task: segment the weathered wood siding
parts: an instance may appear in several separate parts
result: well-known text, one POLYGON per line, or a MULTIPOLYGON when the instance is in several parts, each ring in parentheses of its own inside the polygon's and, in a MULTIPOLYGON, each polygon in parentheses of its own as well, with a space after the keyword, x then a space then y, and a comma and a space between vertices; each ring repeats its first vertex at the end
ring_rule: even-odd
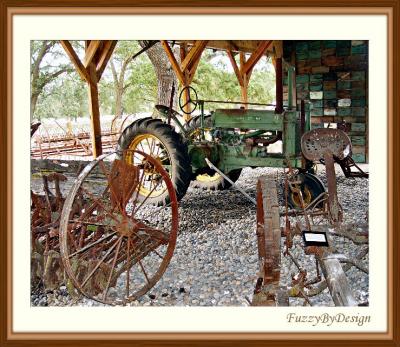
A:
MULTIPOLYGON (((331 122, 335 123, 343 120, 350 125, 349 135, 353 144, 353 159, 357 162, 368 162, 368 41, 351 40, 327 40, 323 41, 284 41, 284 59, 296 66, 296 94, 298 106, 302 98, 306 101, 306 112, 310 113, 311 117, 312 128, 321 127, 331 122)), ((287 77, 284 81, 284 99, 287 100, 287 77)))

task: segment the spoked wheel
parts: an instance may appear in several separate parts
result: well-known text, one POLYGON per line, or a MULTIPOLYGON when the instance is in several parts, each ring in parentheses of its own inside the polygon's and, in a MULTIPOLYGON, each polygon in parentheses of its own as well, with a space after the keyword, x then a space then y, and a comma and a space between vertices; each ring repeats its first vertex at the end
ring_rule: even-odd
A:
POLYGON ((93 161, 82 171, 72 188, 63 208, 60 226, 60 250, 65 269, 75 288, 87 297, 106 304, 125 304, 137 299, 153 287, 162 276, 168 265, 175 249, 178 227, 178 205, 175 191, 168 173, 157 160, 142 151, 123 151, 121 158, 113 160, 114 154, 106 154, 93 161), (148 198, 159 189, 163 189, 168 193, 170 205, 159 207, 147 204, 148 198), (146 194, 142 189, 151 176, 152 186, 147 186, 146 194))
MULTIPOLYGON (((325 192, 325 188, 323 184, 316 176, 309 173, 301 173, 296 175, 294 179, 300 182, 299 187, 301 189, 304 206, 305 208, 312 203, 315 199, 325 192)), ((302 210, 301 201, 299 194, 289 189, 288 198, 288 202, 289 206, 295 209, 302 210)), ((324 204, 321 202, 315 206, 320 208, 324 204)))
MULTIPOLYGON (((163 123, 160 119, 144 118, 134 122, 124 130, 118 142, 118 150, 122 152, 126 150, 136 151, 140 151, 147 154, 153 158, 168 172, 176 191, 177 199, 180 200, 185 194, 189 186, 192 172, 191 167, 187 144, 183 140, 182 136, 175 131, 170 125, 163 123)), ((160 187, 149 195, 149 193, 156 182, 152 182, 155 177, 149 170, 146 174, 146 178, 139 190, 139 199, 147 199, 148 202, 155 205, 165 205, 169 204, 169 194, 165 187, 160 187)), ((126 156, 128 163, 136 165, 135 161, 132 157, 126 156)))

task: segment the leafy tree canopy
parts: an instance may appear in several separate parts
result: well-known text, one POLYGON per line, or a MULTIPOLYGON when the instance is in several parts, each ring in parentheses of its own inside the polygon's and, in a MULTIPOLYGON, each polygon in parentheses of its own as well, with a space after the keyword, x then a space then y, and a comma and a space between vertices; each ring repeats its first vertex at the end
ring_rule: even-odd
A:
MULTIPOLYGON (((122 114, 152 111, 157 99, 157 78, 152 64, 145 53, 133 60, 128 59, 141 49, 137 41, 119 41, 112 58, 107 66, 99 85, 100 114, 115 114, 116 96, 116 76, 122 84, 123 91, 121 101, 122 114), (125 63, 125 70, 121 73, 125 63)), ((39 64, 39 71, 38 78, 32 88, 33 92, 38 84, 43 86, 38 98, 33 114, 34 118, 72 118, 89 116, 88 109, 88 96, 85 82, 81 80, 59 43, 54 41, 47 41, 52 44, 39 64), (64 71, 55 76, 58 71, 64 71), (44 85, 41 81, 47 81, 44 85)), ((240 100, 240 87, 226 54, 220 51, 207 50, 204 51, 195 76, 192 85, 197 91, 199 98, 226 101, 240 100)), ((275 74, 271 63, 264 57, 256 66, 252 74, 248 91, 248 98, 249 102, 269 103, 273 102, 275 93, 275 74)), ((31 41, 31 68, 33 72, 38 55, 43 47, 43 41, 31 41)), ((83 43, 75 41, 73 44, 79 55, 83 54, 83 43)), ((221 107, 222 105, 212 104, 209 108, 221 107)))

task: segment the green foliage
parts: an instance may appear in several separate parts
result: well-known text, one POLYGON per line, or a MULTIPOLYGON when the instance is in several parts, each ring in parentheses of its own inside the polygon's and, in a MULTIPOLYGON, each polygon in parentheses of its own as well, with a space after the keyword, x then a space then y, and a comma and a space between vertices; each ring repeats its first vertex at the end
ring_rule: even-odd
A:
MULTIPOLYGON (((230 66, 230 62, 226 59, 226 55, 221 52, 212 53, 210 50, 206 50, 203 54, 194 78, 192 85, 197 91, 199 98, 209 100, 236 101, 241 101, 241 92, 239 84, 235 74, 230 66)), ((267 69, 268 64, 264 66, 254 71, 251 76, 248 91, 248 101, 259 103, 270 103, 274 100, 275 90, 275 75, 267 69)), ((229 107, 225 104, 214 104, 210 107, 229 107)), ((231 107, 238 107, 236 104, 231 107)))
POLYGON ((45 87, 44 92, 40 95, 36 109, 35 116, 42 118, 75 118, 84 116, 88 114, 88 94, 86 85, 79 77, 75 71, 63 77, 58 79, 49 85, 45 87))
MULTIPOLYGON (((57 76, 45 85, 39 96, 34 115, 37 118, 56 117, 71 118, 89 116, 87 87, 73 68, 67 56, 59 44, 55 43, 51 48, 40 66, 40 79, 44 79, 62 68, 69 70, 57 76)), ((229 101, 240 101, 241 93, 239 84, 225 53, 206 50, 203 54, 193 81, 192 85, 197 91, 199 98, 206 99, 229 101)), ((153 66, 145 53, 126 64, 124 74, 124 91, 122 99, 122 110, 124 114, 151 111, 157 100, 157 79, 153 66)), ((271 65, 264 62, 257 65, 252 74, 248 91, 248 102, 273 103, 275 92, 275 75, 271 65)), ((99 84, 99 90, 100 110, 101 114, 114 114, 116 100, 115 77, 109 63, 106 68, 99 84)), ((126 60, 141 49, 136 41, 119 41, 113 55, 113 63, 118 77, 126 60)), ((31 59, 33 64, 43 41, 31 41, 31 59)), ((83 42, 71 42, 81 58, 83 54, 83 42)), ((227 107, 227 105, 210 104, 208 108, 227 107)))
POLYGON ((125 113, 131 113, 151 111, 157 100, 157 81, 155 72, 153 67, 144 54, 142 57, 142 61, 135 61, 131 64, 133 65, 132 72, 127 81, 129 85, 124 95, 123 100, 124 109, 125 113))

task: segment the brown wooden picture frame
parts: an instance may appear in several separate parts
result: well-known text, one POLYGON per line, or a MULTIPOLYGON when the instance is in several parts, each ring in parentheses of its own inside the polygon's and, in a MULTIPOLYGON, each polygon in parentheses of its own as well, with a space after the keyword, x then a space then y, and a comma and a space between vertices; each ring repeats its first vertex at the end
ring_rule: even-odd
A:
POLYGON ((400 79, 399 36, 400 2, 396 0, 337 1, 333 0, 295 0, 265 1, 250 0, 245 3, 236 0, 210 1, 177 0, 171 1, 156 0, 140 1, 117 0, 110 2, 99 0, 1 0, 0 15, 0 64, 1 68, 0 89, 0 156, 1 160, 0 171, 0 226, 0 346, 85 346, 138 345, 145 346, 168 345, 190 346, 217 345, 226 346, 246 344, 248 346, 269 345, 290 346, 314 346, 322 344, 326 346, 400 346, 399 291, 399 237, 397 230, 399 219, 399 200, 400 192, 395 172, 399 171, 399 136, 394 135, 399 129, 399 83, 400 79), (388 331, 384 333, 368 333, 364 334, 350 333, 307 333, 285 334, 263 333, 154 333, 149 334, 117 333, 13 333, 11 296, 12 280, 11 262, 12 236, 12 162, 12 127, 16 124, 11 105, 12 96, 11 49, 12 42, 11 23, 13 14, 85 14, 100 13, 124 14, 131 12, 142 14, 239 14, 311 14, 315 15, 328 14, 385 14, 388 19, 388 132, 387 136, 388 152, 388 213, 387 217, 388 235, 388 331))

